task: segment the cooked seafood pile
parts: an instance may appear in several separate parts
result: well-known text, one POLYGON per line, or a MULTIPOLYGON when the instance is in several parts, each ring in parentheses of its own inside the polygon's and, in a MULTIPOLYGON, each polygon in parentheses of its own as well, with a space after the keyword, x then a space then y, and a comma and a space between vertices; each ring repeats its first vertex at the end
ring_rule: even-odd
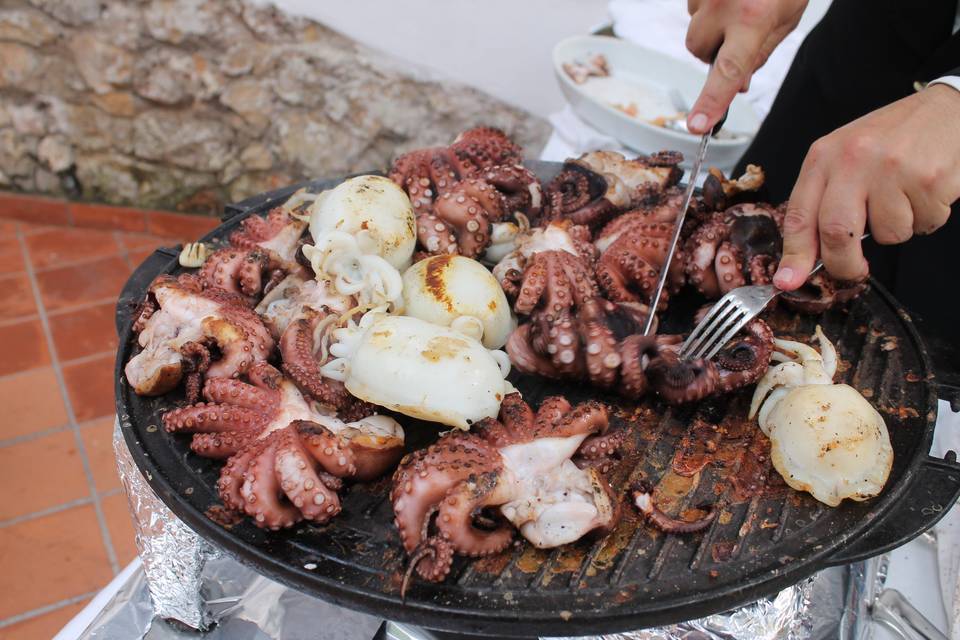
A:
MULTIPOLYGON (((154 280, 132 326, 141 350, 125 365, 126 380, 138 395, 164 395, 183 385, 185 404, 167 411, 162 422, 170 434, 190 434, 194 454, 225 461, 217 488, 226 507, 271 530, 304 522, 325 523, 339 513, 346 483, 370 481, 395 469, 391 493, 399 539, 411 557, 410 570, 429 580, 444 580, 454 555, 485 556, 507 547, 517 532, 540 549, 560 546, 616 526, 623 501, 605 477, 627 433, 611 426, 608 409, 595 401, 575 406, 557 395, 531 407, 508 380, 511 369, 551 379, 573 380, 654 405, 692 403, 758 383, 752 414, 772 444, 772 463, 790 485, 832 505, 879 494, 890 470, 891 449, 883 420, 853 388, 832 384, 837 361, 828 339, 819 333, 820 350, 776 337, 763 319, 754 320, 711 361, 679 359, 680 334, 640 335, 649 313, 663 314, 679 290, 691 287, 709 301, 742 284, 769 282, 780 257, 783 209, 754 201, 764 175, 756 166, 735 181, 713 171, 687 215, 681 248, 670 265, 663 264, 681 201, 679 155, 668 151, 633 160, 603 150, 570 160, 547 186, 521 164, 521 150, 497 129, 479 128, 462 133, 450 146, 416 150, 397 158, 387 177, 358 175, 321 194, 300 191, 265 217, 250 216, 224 246, 187 245, 180 264, 196 271, 154 280), (406 452, 404 428, 424 428, 417 420, 452 428, 427 449, 406 452), (669 289, 657 310, 649 309, 650 295, 662 269, 669 270, 669 289)), ((780 298, 798 311, 817 313, 855 297, 865 286, 819 275, 805 290, 780 298)), ((710 524, 714 511, 694 521, 678 520, 659 510, 648 487, 637 487, 631 499, 653 527, 686 534, 710 524)))

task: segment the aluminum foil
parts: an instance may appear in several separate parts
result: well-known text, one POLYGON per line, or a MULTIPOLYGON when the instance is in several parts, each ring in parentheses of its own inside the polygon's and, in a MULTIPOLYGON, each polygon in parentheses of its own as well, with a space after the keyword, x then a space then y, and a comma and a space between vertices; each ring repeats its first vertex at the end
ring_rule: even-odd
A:
POLYGON ((615 634, 574 638, 543 638, 540 640, 868 640, 873 636, 867 605, 882 586, 882 578, 878 571, 879 560, 874 559, 824 570, 774 596, 731 611, 672 625, 615 634))
POLYGON ((134 523, 136 542, 157 618, 174 620, 193 629, 205 630, 213 620, 204 607, 201 577, 205 561, 217 556, 217 551, 176 517, 155 494, 136 465, 126 445, 121 430, 132 428, 127 415, 120 415, 115 424, 113 443, 118 466, 118 472, 126 494, 134 523))

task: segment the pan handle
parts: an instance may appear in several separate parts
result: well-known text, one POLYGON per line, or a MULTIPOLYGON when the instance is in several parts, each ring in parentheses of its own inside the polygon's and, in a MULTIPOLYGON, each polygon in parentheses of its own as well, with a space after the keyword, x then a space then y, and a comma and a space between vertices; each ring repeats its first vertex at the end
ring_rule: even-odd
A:
POLYGON ((920 464, 917 478, 913 481, 910 488, 893 507, 860 536, 842 547, 826 560, 826 566, 843 565, 863 560, 901 546, 933 526, 955 505, 960 497, 960 465, 955 452, 949 451, 944 460, 930 456, 920 464))
POLYGON ((161 247, 148 256, 134 271, 126 282, 118 298, 115 310, 115 325, 118 335, 122 337, 126 328, 131 322, 133 313, 137 306, 143 299, 150 284, 158 273, 162 273, 170 262, 178 257, 180 249, 161 247))

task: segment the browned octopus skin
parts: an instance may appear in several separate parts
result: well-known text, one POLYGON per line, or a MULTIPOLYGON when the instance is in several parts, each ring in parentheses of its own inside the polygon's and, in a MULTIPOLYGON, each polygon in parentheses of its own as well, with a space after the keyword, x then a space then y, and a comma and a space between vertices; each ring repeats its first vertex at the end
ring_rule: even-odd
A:
POLYGON ((545 191, 546 201, 544 220, 570 219, 574 224, 582 224, 594 229, 599 228, 619 212, 625 211, 677 183, 682 175, 682 170, 678 166, 683 157, 677 152, 659 152, 648 157, 628 160, 618 153, 607 151, 598 151, 585 154, 579 158, 565 162, 563 170, 550 182, 545 191))
POLYGON ((534 198, 531 193, 539 193, 539 181, 535 175, 519 165, 522 159, 521 150, 499 130, 482 127, 464 131, 451 146, 414 150, 396 159, 389 173, 389 178, 405 189, 410 199, 416 216, 418 241, 427 255, 457 253, 469 257, 478 257, 490 243, 491 225, 516 211, 539 213, 539 198, 534 198))
MULTIPOLYGON (((595 243, 601 251, 596 268, 598 282, 609 299, 618 302, 650 302, 663 269, 675 225, 667 222, 650 222, 644 213, 635 212, 622 215, 610 222, 597 236, 595 243)), ((659 312, 665 309, 669 296, 679 291, 685 282, 683 252, 677 250, 669 269, 669 274, 658 307, 659 312)))
POLYGON ((662 531, 677 534, 698 532, 709 526, 716 517, 716 510, 710 510, 708 514, 694 521, 681 520, 670 516, 659 509, 656 504, 653 497, 653 489, 647 482, 640 482, 632 491, 632 495, 634 504, 650 523, 662 531))
MULTIPOLYGON (((395 473, 391 492, 396 524, 402 545, 412 559, 403 591, 413 569, 425 580, 441 581, 448 575, 454 554, 482 556, 499 552, 512 543, 514 528, 505 520, 488 518, 481 510, 494 508, 513 498, 499 486, 504 463, 499 450, 512 445, 527 443, 543 438, 564 438, 585 434, 602 436, 609 424, 604 406, 591 402, 572 407, 563 397, 547 398, 536 413, 515 392, 503 398, 499 420, 487 419, 476 424, 471 432, 451 431, 428 448, 416 451, 404 458, 395 473)), ((596 460, 604 449, 610 449, 614 441, 586 440, 581 443, 579 451, 586 449, 596 460)), ((596 525, 607 530, 615 524, 619 516, 618 504, 604 523, 596 525)), ((612 491, 602 476, 596 476, 612 505, 616 505, 612 491)))
POLYGON ((275 208, 265 217, 252 215, 241 221, 241 229, 232 233, 229 238, 230 246, 216 251, 206 259, 199 272, 199 276, 206 286, 219 288, 246 296, 250 302, 263 293, 267 293, 289 273, 305 271, 297 264, 296 255, 300 238, 307 224, 295 219, 280 208, 275 208))
POLYGON ((588 264, 580 257, 564 251, 551 250, 535 254, 525 269, 521 287, 513 307, 517 314, 529 317, 529 322, 516 329, 507 341, 507 350, 518 369, 554 378, 589 379, 592 383, 605 388, 615 387, 620 379, 622 361, 618 341, 628 335, 638 332, 645 322, 647 309, 639 305, 616 304, 602 298, 588 264))
POLYGON ((256 366, 248 374, 249 383, 231 379, 207 379, 203 392, 207 402, 172 410, 163 415, 163 425, 168 432, 193 434, 191 449, 200 456, 228 460, 221 473, 218 489, 226 506, 253 517, 258 526, 273 529, 288 527, 303 519, 323 523, 340 512, 339 498, 340 478, 368 480, 383 474, 402 456, 403 439, 365 434, 346 437, 321 424, 330 418, 313 410, 279 371, 264 363, 256 366))
POLYGON ((253 301, 259 294, 268 292, 286 275, 279 263, 266 252, 259 249, 243 249, 228 247, 216 251, 205 260, 199 271, 199 276, 206 287, 223 289, 228 292, 244 296, 248 303, 253 301))
POLYGON ((746 167, 744 175, 737 179, 727 179, 719 169, 711 167, 704 181, 702 189, 702 201, 707 208, 713 211, 723 211, 729 207, 755 195, 765 182, 765 174, 759 166, 751 164, 746 167))
POLYGON ((707 298, 717 298, 737 287, 749 284, 769 284, 780 257, 782 241, 778 227, 779 212, 767 205, 737 205, 721 214, 716 214, 699 227, 687 241, 684 249, 686 273, 689 281, 707 298))
POLYGON ((741 333, 736 336, 710 361, 699 359, 683 361, 677 355, 681 340, 680 336, 674 336, 672 343, 667 336, 660 336, 655 356, 651 357, 645 371, 650 387, 670 404, 683 404, 697 401, 716 393, 728 393, 756 382, 767 371, 773 349, 773 332, 763 320, 755 319, 748 324, 741 333))
MULTIPOLYGON (((776 207, 766 204, 741 203, 733 206, 721 213, 715 214, 695 230, 684 246, 685 263, 684 268, 689 282, 708 298, 717 298, 736 287, 752 284, 770 284, 779 263, 782 247, 782 229, 785 206, 776 207)), ((840 282, 819 271, 799 290, 782 295, 780 299, 789 306, 805 313, 818 314, 858 296, 865 289, 865 282, 840 282)))
POLYGON ((586 265, 592 265, 597 257, 597 250, 592 242, 590 229, 581 225, 574 225, 567 220, 553 221, 544 227, 536 227, 522 234, 516 242, 515 249, 493 268, 493 272, 509 300, 515 301, 518 296, 527 265, 533 262, 534 257, 537 253, 553 249, 557 250, 572 249, 578 257, 584 261, 586 265))
POLYGON ((243 297, 220 289, 205 288, 197 275, 183 274, 177 277, 162 274, 153 281, 133 323, 133 330, 143 348, 125 366, 126 379, 138 395, 161 395, 175 388, 186 374, 188 400, 195 400, 202 377, 238 377, 254 365, 267 359, 274 346, 274 340, 258 316, 248 308, 243 297), (208 347, 216 344, 221 356, 212 362, 208 347))
POLYGON ((844 304, 860 295, 866 288, 866 278, 859 281, 849 282, 836 280, 821 270, 815 274, 799 289, 781 294, 780 298, 787 306, 807 314, 820 314, 840 304, 844 304))
POLYGON ((233 247, 252 250, 257 249, 266 250, 275 254, 278 259, 285 261, 292 261, 297 245, 297 241, 306 227, 306 223, 292 217, 281 208, 277 207, 268 212, 267 216, 250 215, 241 222, 241 229, 232 233, 229 238, 229 242, 233 247))

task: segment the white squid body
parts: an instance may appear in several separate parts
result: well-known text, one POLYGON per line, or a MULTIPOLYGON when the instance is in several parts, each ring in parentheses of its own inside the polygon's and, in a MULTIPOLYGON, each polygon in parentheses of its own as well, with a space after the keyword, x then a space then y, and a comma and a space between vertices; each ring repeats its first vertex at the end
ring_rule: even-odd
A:
POLYGON ((310 219, 309 230, 315 242, 320 243, 323 236, 331 232, 338 231, 355 236, 364 254, 378 255, 395 268, 402 271, 410 264, 416 241, 414 212, 408 196, 400 187, 386 177, 365 175, 348 179, 336 187, 320 194, 309 208, 310 219))
POLYGON ((375 310, 363 316, 358 324, 334 330, 330 353, 335 357, 321 369, 323 376, 343 381, 348 391, 356 397, 412 417, 440 423, 465 430, 480 419, 497 417, 502 398, 514 389, 505 379, 509 371, 509 360, 504 352, 487 350, 477 341, 457 331, 408 316, 390 316, 375 310))
POLYGON ((443 326, 449 326, 478 340, 488 349, 498 349, 504 345, 516 324, 501 286, 489 271, 477 261, 458 255, 440 255, 427 258, 414 264, 403 275, 403 295, 405 314, 429 322, 443 326))
POLYGON ((776 339, 773 358, 782 362, 769 370, 757 385, 750 411, 750 418, 757 414, 760 427, 771 438, 771 461, 788 485, 798 490, 806 491, 825 504, 836 507, 845 498, 860 501, 880 494, 892 467, 893 453, 886 426, 881 416, 857 390, 847 385, 832 383, 837 363, 835 349, 818 326, 815 332, 820 344, 820 352, 805 344, 776 339))

